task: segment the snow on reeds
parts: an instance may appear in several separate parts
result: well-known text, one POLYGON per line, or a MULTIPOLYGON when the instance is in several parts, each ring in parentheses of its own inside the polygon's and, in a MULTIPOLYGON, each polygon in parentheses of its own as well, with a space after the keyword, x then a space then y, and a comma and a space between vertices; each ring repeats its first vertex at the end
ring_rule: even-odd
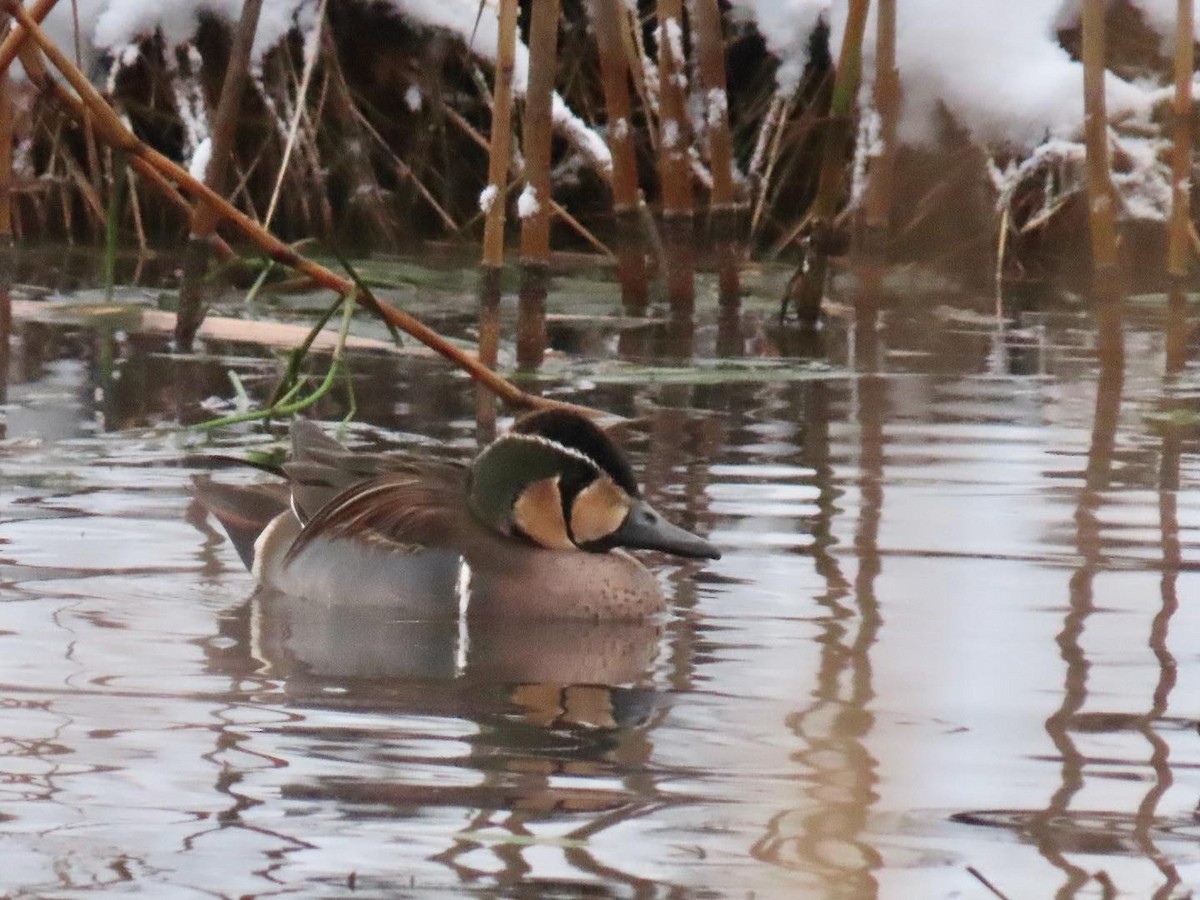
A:
MULTIPOLYGON (((489 119, 487 89, 471 90, 471 58, 494 65, 498 31, 496 0, 329 0, 330 22, 361 28, 369 16, 390 15, 405 43, 390 55, 379 53, 380 36, 372 33, 374 64, 398 84, 391 108, 350 85, 360 36, 346 31, 318 46, 318 0, 264 0, 252 56, 252 77, 271 136, 261 134, 257 156, 240 149, 237 202, 267 208, 272 189, 280 197, 279 158, 295 149, 288 184, 318 190, 351 180, 346 197, 375 197, 407 191, 435 229, 456 230, 475 221, 479 192, 487 182, 476 145, 489 119), (320 74, 301 91, 302 44, 319 57, 320 74), (374 162, 343 176, 354 147, 368 147, 374 162), (476 171, 474 184, 461 177, 467 165, 476 171), (329 118, 341 131, 330 137, 329 118), (389 132, 388 115, 401 122, 389 132)), ((824 29, 835 54, 841 45, 849 3, 838 0, 732 0, 724 26, 730 47, 756 30, 771 58, 734 74, 735 79, 771 72, 770 83, 748 88, 734 80, 725 91, 696 76, 696 37, 676 16, 658 24, 644 0, 634 28, 622 22, 623 59, 608 62, 629 68, 632 112, 606 124, 605 102, 593 23, 566 21, 552 118, 556 141, 555 192, 586 172, 579 194, 595 198, 614 177, 609 141, 631 137, 641 155, 639 184, 653 203, 662 200, 646 158, 662 150, 687 160, 688 175, 671 174, 663 187, 683 198, 691 185, 701 202, 726 204, 721 180, 711 178, 711 126, 727 113, 733 139, 732 177, 736 203, 752 209, 752 235, 783 244, 813 199, 822 125, 813 98, 821 88, 814 33, 824 29), (662 114, 663 84, 686 91, 686 110, 662 114), (665 82, 657 66, 662 44, 687 65, 673 64, 665 82)), ((949 123, 979 149, 999 210, 1032 188, 1044 194, 1037 215, 1049 216, 1084 185, 1084 78, 1078 51, 1080 0, 903 0, 895 5, 894 58, 901 98, 895 118, 874 115, 877 4, 872 3, 862 48, 863 73, 858 98, 859 128, 848 180, 851 204, 867 196, 873 162, 895 159, 882 134, 920 153, 939 146, 949 123)), ((202 55, 204 22, 237 23, 243 0, 78 0, 56 6, 45 26, 62 48, 75 46, 73 7, 77 12, 85 68, 111 85, 161 76, 167 90, 138 92, 133 100, 159 106, 121 111, 162 128, 162 116, 173 117, 171 153, 199 172, 209 143, 214 76, 202 55)), ((1165 221, 1172 207, 1169 114, 1177 0, 1121 0, 1160 43, 1158 67, 1109 64, 1104 83, 1119 219, 1165 221)), ((280 199, 294 232, 317 233, 329 219, 327 203, 284 189, 280 199)), ((528 82, 529 48, 518 39, 512 73, 513 94, 520 99, 528 82)), ((53 121, 42 124, 32 139, 57 148, 62 144, 53 121)), ((18 123, 19 157, 29 160, 30 133, 18 123)), ((621 205, 635 208, 625 182, 621 205)))

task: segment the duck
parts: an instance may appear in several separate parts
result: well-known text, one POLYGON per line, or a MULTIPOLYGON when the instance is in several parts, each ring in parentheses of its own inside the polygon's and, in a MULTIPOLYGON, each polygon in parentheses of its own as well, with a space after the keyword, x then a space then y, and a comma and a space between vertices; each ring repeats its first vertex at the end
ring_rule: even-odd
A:
POLYGON ((578 619, 598 621, 642 621, 664 612, 665 601, 656 576, 630 550, 654 550, 684 558, 720 559, 720 551, 705 539, 670 522, 642 496, 629 461, 608 434, 586 416, 564 409, 547 409, 524 415, 466 464, 431 453, 366 453, 347 449, 311 420, 297 419, 290 425, 291 457, 274 471, 284 482, 235 486, 202 476, 195 480, 196 499, 219 521, 260 587, 329 606, 382 607, 404 619, 470 618, 578 619))

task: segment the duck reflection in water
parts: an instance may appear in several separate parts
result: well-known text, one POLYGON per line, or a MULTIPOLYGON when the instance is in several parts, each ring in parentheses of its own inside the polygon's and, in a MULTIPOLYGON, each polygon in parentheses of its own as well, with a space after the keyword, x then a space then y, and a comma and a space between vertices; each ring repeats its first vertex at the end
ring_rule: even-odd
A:
POLYGON ((252 654, 265 664, 265 676, 282 679, 288 694, 294 701, 368 709, 401 709, 407 713, 441 715, 449 713, 469 718, 514 708, 528 724, 550 727, 614 728, 640 725, 655 705, 654 692, 647 683, 658 652, 661 627, 656 623, 552 620, 531 623, 515 619, 405 620, 383 607, 334 608, 268 589, 258 589, 251 601, 252 654))

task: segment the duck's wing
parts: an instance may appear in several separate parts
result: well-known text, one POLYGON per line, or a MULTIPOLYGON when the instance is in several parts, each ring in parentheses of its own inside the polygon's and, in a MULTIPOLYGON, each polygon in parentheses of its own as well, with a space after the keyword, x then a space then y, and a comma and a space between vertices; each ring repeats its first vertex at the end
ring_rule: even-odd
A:
POLYGON ((323 538, 329 540, 352 539, 388 543, 398 551, 411 551, 423 548, 456 548, 464 532, 478 528, 465 506, 467 469, 458 464, 425 462, 362 481, 338 493, 306 521, 303 529, 288 552, 287 559, 293 559, 315 540, 323 538))
POLYGON ((392 473, 416 474, 431 467, 426 458, 401 452, 371 453, 350 450, 328 435, 314 422, 297 418, 291 424, 290 431, 293 447, 291 458, 281 467, 291 484, 293 509, 301 522, 306 523, 336 497, 355 485, 392 473))

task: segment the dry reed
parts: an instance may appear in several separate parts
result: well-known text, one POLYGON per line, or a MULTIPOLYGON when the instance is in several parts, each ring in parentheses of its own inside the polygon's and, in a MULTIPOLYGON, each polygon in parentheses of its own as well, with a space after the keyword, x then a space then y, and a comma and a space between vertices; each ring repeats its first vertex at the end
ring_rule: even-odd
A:
MULTIPOLYGON (((204 174, 204 183, 215 193, 224 194, 246 84, 248 80, 251 53, 263 0, 244 0, 240 19, 234 38, 216 112, 210 147, 210 155, 204 174)), ((181 352, 191 352, 195 335, 205 316, 204 283, 209 257, 209 239, 215 231, 220 216, 213 206, 201 200, 196 203, 191 220, 179 297, 179 309, 175 332, 176 347, 181 352)))
POLYGON ((685 91, 686 81, 686 61, 683 57, 683 0, 657 0, 658 31, 659 164, 667 271, 667 294, 673 318, 689 318, 693 315, 695 296, 692 222, 693 200, 691 164, 688 151, 690 140, 685 91))
POLYGON ((712 178, 710 206, 710 226, 717 252, 719 302, 724 309, 736 309, 740 299, 739 269, 741 254, 737 239, 738 211, 734 189, 734 167, 732 141, 730 133, 725 61, 725 43, 722 31, 721 15, 717 0, 697 0, 691 7, 694 19, 700 84, 705 103, 705 123, 709 161, 712 178))
POLYGON ((643 242, 641 238, 641 193, 639 188, 632 105, 629 87, 630 69, 623 36, 624 8, 620 0, 592 0, 592 21, 596 36, 607 122, 607 139, 613 162, 612 194, 615 223, 617 230, 618 277, 625 309, 635 313, 643 311, 648 303, 648 285, 643 242))
POLYGON ((1087 190, 1093 268, 1097 288, 1110 282, 1110 275, 1117 267, 1117 239, 1115 223, 1115 200, 1110 175, 1108 126, 1105 91, 1105 0, 1083 0, 1082 17, 1085 123, 1087 190))
POLYGON ((802 325, 812 326, 819 320, 827 276, 829 256, 841 252, 845 237, 837 233, 834 218, 843 199, 846 158, 855 131, 854 106, 861 74, 861 52, 870 0, 851 0, 833 86, 829 119, 826 129, 817 193, 808 215, 810 234, 810 250, 789 286, 784 299, 785 309, 789 298, 802 325))
POLYGON ((529 78, 524 108, 522 141, 525 160, 525 186, 518 210, 521 221, 520 247, 521 277, 518 306, 517 347, 518 366, 535 370, 541 363, 546 343, 545 306, 550 257, 550 225, 552 106, 557 62, 559 0, 534 0, 531 9, 529 78))

